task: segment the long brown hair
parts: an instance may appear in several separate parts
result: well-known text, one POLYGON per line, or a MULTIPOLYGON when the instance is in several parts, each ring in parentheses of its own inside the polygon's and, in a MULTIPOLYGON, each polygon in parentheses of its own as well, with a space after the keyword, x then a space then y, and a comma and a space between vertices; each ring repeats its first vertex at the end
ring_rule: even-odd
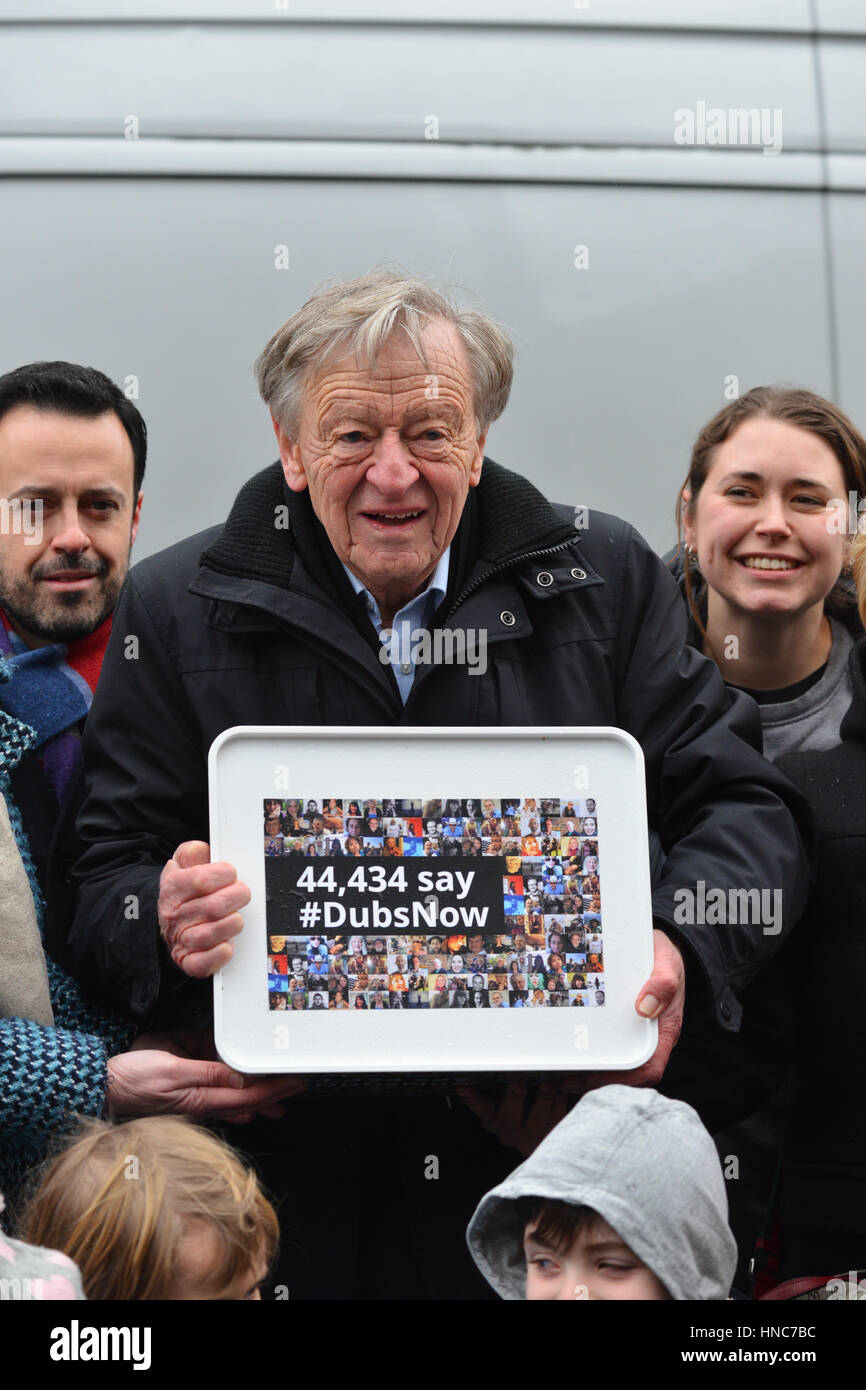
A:
MULTIPOLYGON (((693 446, 688 474, 678 493, 676 511, 678 543, 677 556, 682 558, 686 597, 692 617, 706 640, 705 622, 707 587, 694 559, 683 543, 683 523, 686 513, 693 514, 699 493, 706 479, 718 447, 730 438, 736 429, 746 420, 760 418, 781 420, 818 436, 831 450, 840 463, 848 490, 857 494, 858 503, 866 494, 866 440, 840 408, 830 401, 805 388, 759 386, 727 404, 701 430, 693 446), (690 502, 686 504, 682 493, 690 491, 690 502)), ((825 600, 825 609, 837 616, 848 617, 856 604, 850 585, 838 578, 825 600)))

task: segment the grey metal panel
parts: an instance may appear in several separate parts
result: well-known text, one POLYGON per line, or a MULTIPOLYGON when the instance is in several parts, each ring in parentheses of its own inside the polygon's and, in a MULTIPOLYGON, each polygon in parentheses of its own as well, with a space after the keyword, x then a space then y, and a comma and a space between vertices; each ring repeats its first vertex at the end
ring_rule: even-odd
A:
POLYGON ((837 306, 837 332, 839 363, 839 401, 862 431, 866 430, 866 280, 863 270, 866 241, 866 198, 842 194, 829 197, 829 219, 832 253, 831 261, 837 306))
POLYGON ((518 22, 545 25, 667 27, 791 31, 811 29, 809 0, 655 0, 649 10, 647 0, 272 0, 269 5, 260 0, 75 0, 0 0, 0 19, 39 20, 196 20, 222 21, 234 19, 285 24, 304 19, 329 20, 507 24, 518 22))
POLYGON ((794 379, 825 393, 831 389, 828 309, 824 283, 820 194, 735 190, 314 181, 7 179, 0 284, 3 307, 0 371, 39 357, 65 357, 98 365, 120 381, 134 374, 153 443, 139 555, 223 518, 240 482, 276 455, 269 424, 254 388, 251 363, 269 335, 323 278, 362 272, 386 258, 472 291, 481 305, 510 327, 517 343, 518 365, 513 401, 488 441, 491 455, 526 473, 557 500, 599 506, 628 516, 659 547, 671 540, 673 502, 696 430, 724 401, 725 378, 735 373, 742 389, 766 380, 794 379), (287 245, 290 269, 275 270, 274 250, 287 245), (588 247, 589 268, 575 269, 577 245, 588 247))
POLYGON ((863 38, 821 38, 819 45, 819 55, 826 119, 828 149, 836 151, 866 151, 866 100, 863 95, 866 84, 866 25, 863 38))
POLYGON ((135 141, 80 137, 0 137, 0 175, 97 175, 123 177, 164 175, 181 176, 376 178, 423 180, 473 180, 505 182, 542 182, 808 188, 822 187, 826 178, 825 158, 817 153, 782 153, 777 157, 757 157, 751 151, 681 148, 674 150, 470 145, 363 142, 140 139, 135 141))
POLYGON ((817 29, 824 33, 839 33, 866 34, 866 8, 863 4, 863 0, 813 0, 815 7, 817 29))
POLYGON ((399 140, 426 144, 436 117, 439 141, 674 146, 675 112, 703 104, 722 109, 781 108, 786 150, 820 148, 811 42, 806 36, 716 35, 589 30, 556 34, 533 29, 333 26, 295 24, 285 28, 244 25, 10 26, 3 30, 0 63, 0 135, 123 136, 126 116, 136 116, 142 136, 241 137, 399 140))
POLYGON ((829 155, 826 161, 828 187, 838 191, 866 191, 866 154, 829 155))

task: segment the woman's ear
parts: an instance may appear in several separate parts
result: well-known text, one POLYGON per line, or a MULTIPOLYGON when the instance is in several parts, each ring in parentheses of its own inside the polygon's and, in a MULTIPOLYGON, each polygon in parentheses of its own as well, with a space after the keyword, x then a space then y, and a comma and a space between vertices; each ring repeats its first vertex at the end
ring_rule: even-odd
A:
POLYGON ((687 547, 692 550, 696 550, 697 544, 696 529, 694 525, 691 504, 692 497, 690 489, 683 487, 680 500, 683 536, 687 547))

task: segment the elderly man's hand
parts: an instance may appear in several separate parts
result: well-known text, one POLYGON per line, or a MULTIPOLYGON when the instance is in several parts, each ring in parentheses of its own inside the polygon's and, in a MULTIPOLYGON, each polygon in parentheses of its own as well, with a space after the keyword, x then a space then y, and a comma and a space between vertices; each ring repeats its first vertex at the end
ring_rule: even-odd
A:
POLYGON ((160 930, 174 961, 186 974, 195 978, 206 978, 213 975, 229 961, 233 953, 231 938, 239 933, 243 924, 240 911, 250 900, 249 888, 239 881, 234 866, 224 862, 210 863, 210 847, 200 840, 181 843, 161 873, 158 903, 158 917, 160 930))

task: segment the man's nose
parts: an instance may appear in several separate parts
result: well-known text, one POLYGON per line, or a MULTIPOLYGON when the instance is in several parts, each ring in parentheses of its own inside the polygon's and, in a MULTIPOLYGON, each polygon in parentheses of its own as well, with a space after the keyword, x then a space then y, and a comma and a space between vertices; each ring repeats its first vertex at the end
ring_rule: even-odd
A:
POLYGON ((83 527, 77 505, 71 504, 62 508, 56 519, 56 526, 51 537, 52 548, 58 551, 76 553, 86 550, 90 544, 89 534, 83 527))
POLYGON ((373 465, 367 470, 366 477, 383 495, 388 494, 398 496, 406 492, 418 478, 419 471, 415 464, 408 446, 396 429, 386 429, 376 444, 373 465))

